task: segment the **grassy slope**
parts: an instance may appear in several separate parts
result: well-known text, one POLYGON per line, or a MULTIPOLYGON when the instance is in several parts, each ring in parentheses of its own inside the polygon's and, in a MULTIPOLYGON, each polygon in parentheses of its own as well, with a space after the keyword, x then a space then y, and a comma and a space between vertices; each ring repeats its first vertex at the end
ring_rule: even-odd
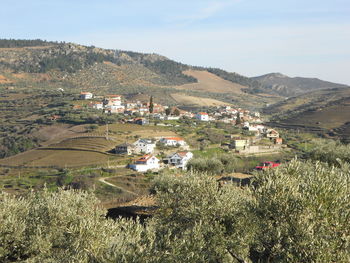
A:
POLYGON ((317 91, 306 94, 308 96, 302 95, 284 101, 271 106, 264 111, 275 116, 273 118, 274 123, 286 127, 302 129, 304 127, 320 133, 334 133, 339 136, 344 138, 349 136, 350 134, 347 123, 350 122, 350 88, 337 88, 317 91))

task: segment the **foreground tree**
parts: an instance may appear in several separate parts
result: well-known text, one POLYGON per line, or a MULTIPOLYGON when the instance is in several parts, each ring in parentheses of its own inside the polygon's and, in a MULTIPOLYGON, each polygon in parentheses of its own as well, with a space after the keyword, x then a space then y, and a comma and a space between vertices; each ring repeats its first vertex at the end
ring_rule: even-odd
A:
POLYGON ((255 184, 251 191, 254 202, 250 205, 250 212, 258 226, 251 248, 251 258, 256 262, 350 262, 350 173, 349 164, 339 162, 340 168, 331 167, 326 164, 318 162, 314 164, 310 162, 304 163, 294 160, 289 164, 277 170, 271 170, 262 175, 258 175, 255 184))
POLYGON ((98 207, 98 201, 92 194, 85 192, 59 190, 57 193, 51 193, 46 190, 39 193, 31 193, 25 198, 18 198, 5 194, 1 194, 0 199, 0 262, 76 262, 143 262, 143 254, 147 247, 152 245, 152 240, 147 239, 153 235, 144 234, 147 230, 137 223, 124 220, 113 221, 105 219, 105 210, 98 207))
POLYGON ((143 225, 138 222, 123 220, 110 220, 105 218, 105 211, 99 207, 97 199, 89 192, 67 191, 30 193, 27 197, 18 198, 5 194, 0 194, 0 262, 156 262, 188 262, 192 263, 203 262, 253 262, 266 263, 289 262, 346 263, 350 262, 350 168, 348 163, 338 162, 337 168, 324 163, 301 162, 294 160, 288 164, 257 174, 251 186, 243 188, 231 184, 219 185, 215 178, 203 173, 190 173, 181 177, 163 175, 156 178, 153 189, 157 196, 159 208, 157 214, 143 225))

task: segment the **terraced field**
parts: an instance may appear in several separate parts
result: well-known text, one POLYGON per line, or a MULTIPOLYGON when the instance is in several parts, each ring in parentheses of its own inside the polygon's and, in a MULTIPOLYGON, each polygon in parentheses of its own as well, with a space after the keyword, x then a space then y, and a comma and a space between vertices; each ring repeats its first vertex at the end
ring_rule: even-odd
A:
POLYGON ((114 140, 108 140, 104 137, 94 137, 90 136, 92 137, 82 137, 72 138, 64 140, 59 143, 51 145, 46 148, 55 149, 53 148, 64 149, 78 149, 96 151, 106 152, 112 149, 116 146, 116 141, 114 140))

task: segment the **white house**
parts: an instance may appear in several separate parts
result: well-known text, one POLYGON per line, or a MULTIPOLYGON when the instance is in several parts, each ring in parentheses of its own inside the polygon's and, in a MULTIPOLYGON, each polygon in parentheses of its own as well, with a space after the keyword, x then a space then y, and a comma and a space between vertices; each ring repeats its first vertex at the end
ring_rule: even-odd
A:
POLYGON ((201 121, 209 121, 209 117, 208 113, 203 112, 199 112, 196 116, 196 120, 197 119, 201 121))
POLYGON ((139 154, 140 153, 146 154, 153 153, 156 146, 156 145, 152 140, 148 139, 139 139, 134 143, 135 147, 135 153, 139 154))
POLYGON ((186 143, 183 138, 177 137, 164 137, 166 138, 162 138, 161 137, 160 142, 167 146, 173 146, 177 147, 178 146, 182 146, 186 145, 186 143))
POLYGON ((170 116, 165 116, 165 120, 179 120, 180 118, 180 116, 174 116, 168 115, 170 116))
POLYGON ((97 102, 98 103, 93 103, 92 106, 93 109, 97 109, 98 110, 103 109, 103 103, 97 102))
POLYGON ((160 168, 159 159, 152 155, 144 155, 144 156, 135 161, 134 163, 129 165, 129 169, 130 168, 138 172, 145 172, 149 170, 159 169, 160 168))
POLYGON ((193 158, 193 154, 190 152, 185 151, 181 152, 178 152, 171 155, 166 159, 169 162, 167 163, 173 165, 177 168, 180 168, 184 170, 186 169, 187 164, 189 160, 193 158))
POLYGON ((93 94, 90 92, 81 92, 80 95, 80 99, 89 100, 87 99, 92 99, 93 98, 93 94))
POLYGON ((120 106, 122 104, 122 100, 121 95, 107 95, 107 97, 105 99, 105 104, 108 106, 120 106))

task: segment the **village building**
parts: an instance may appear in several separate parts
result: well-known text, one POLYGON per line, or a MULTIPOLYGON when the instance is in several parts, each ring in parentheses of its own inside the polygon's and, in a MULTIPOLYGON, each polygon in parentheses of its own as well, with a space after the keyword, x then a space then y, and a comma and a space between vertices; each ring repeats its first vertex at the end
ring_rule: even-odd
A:
POLYGON ((197 119, 201 121, 209 121, 209 117, 208 113, 203 112, 199 112, 196 116, 196 120, 197 119))
POLYGON ((107 106, 121 106, 122 104, 122 99, 121 95, 107 95, 104 101, 104 104, 107 106))
POLYGON ((116 154, 121 154, 132 155, 135 151, 136 146, 134 144, 126 143, 122 143, 124 144, 117 145, 115 149, 116 154))
POLYGON ((165 116, 165 120, 179 120, 180 118, 180 116, 176 116, 168 115, 170 116, 165 116))
POLYGON ((149 124, 149 123, 148 119, 144 118, 137 118, 136 120, 135 118, 133 123, 139 125, 145 125, 149 124))
POLYGON ((81 92, 80 95, 80 99, 86 100, 91 99, 93 98, 93 94, 90 92, 81 92))
POLYGON ((135 147, 135 148, 134 152, 138 154, 142 153, 145 154, 153 153, 156 146, 156 144, 150 139, 139 139, 134 143, 135 147))
POLYGON ((138 110, 138 111, 141 115, 145 115, 145 114, 149 113, 149 108, 147 107, 140 107, 138 110))
POLYGON ((193 158, 193 153, 186 151, 181 151, 183 152, 178 152, 168 156, 165 160, 167 163, 181 169, 186 170, 187 162, 188 164, 189 160, 193 158))
POLYGON ((94 102, 96 103, 92 103, 91 106, 94 110, 95 109, 99 110, 103 109, 103 103, 101 102, 94 102))
POLYGON ((171 146, 175 147, 184 146, 186 145, 186 143, 183 138, 177 137, 164 137, 166 138, 162 138, 161 137, 160 142, 167 146, 171 146))
POLYGON ((272 129, 267 129, 266 133, 266 137, 269 138, 279 138, 279 134, 276 130, 272 129))
POLYGON ((275 138, 274 141, 275 144, 281 145, 283 143, 283 139, 281 138, 275 138))
POLYGON ((138 172, 146 172, 150 170, 157 170, 160 168, 159 159, 153 155, 144 155, 144 156, 138 159, 132 164, 129 165, 129 169, 130 168, 138 172))
POLYGON ((237 138, 233 138, 233 140, 231 142, 230 147, 231 149, 240 150, 246 149, 249 145, 249 140, 248 140, 244 138, 236 137, 237 138))
POLYGON ((166 116, 166 115, 158 113, 154 113, 153 116, 154 119, 161 120, 165 120, 166 116))
POLYGON ((126 105, 126 109, 131 109, 139 107, 136 105, 139 105, 135 102, 126 102, 125 107, 126 105))

